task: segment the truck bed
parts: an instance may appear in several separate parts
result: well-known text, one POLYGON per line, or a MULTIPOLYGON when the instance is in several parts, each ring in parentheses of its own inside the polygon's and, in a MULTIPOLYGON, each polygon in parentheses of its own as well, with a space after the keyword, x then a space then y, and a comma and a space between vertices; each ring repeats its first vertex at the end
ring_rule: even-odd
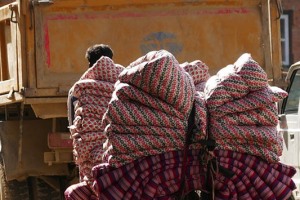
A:
POLYGON ((126 1, 68 0, 58 1, 15 1, 0 8, 1 51, 1 60, 0 105, 4 105, 19 102, 32 105, 37 115, 46 118, 57 116, 66 116, 66 99, 69 89, 87 68, 88 64, 84 57, 87 48, 96 43, 103 43, 108 44, 114 49, 114 62, 126 66, 139 57, 152 50, 166 49, 170 52, 181 62, 200 60, 207 64, 212 75, 227 65, 232 63, 243 53, 248 52, 259 62, 268 74, 271 83, 275 84, 281 80, 281 59, 278 11, 275 1, 268 2, 261 0, 244 1, 238 0, 205 0, 189 2, 182 0, 169 0, 154 2, 149 0, 141 1, 136 0, 126 1))

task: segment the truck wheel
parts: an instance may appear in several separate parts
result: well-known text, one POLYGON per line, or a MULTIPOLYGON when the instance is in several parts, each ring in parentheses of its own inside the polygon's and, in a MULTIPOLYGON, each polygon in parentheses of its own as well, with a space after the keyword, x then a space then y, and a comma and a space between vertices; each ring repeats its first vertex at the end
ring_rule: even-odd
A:
POLYGON ((290 200, 295 200, 294 196, 292 195, 287 199, 290 200))
POLYGON ((18 200, 22 199, 23 200, 30 200, 29 195, 27 182, 26 180, 22 181, 12 180, 14 181, 7 181, 6 179, 4 166, 2 157, 0 155, 0 200, 18 200))
POLYGON ((32 197, 32 199, 37 200, 42 200, 40 199, 47 200, 61 200, 63 199, 60 191, 58 191, 41 179, 36 177, 31 177, 30 176, 29 181, 32 197))

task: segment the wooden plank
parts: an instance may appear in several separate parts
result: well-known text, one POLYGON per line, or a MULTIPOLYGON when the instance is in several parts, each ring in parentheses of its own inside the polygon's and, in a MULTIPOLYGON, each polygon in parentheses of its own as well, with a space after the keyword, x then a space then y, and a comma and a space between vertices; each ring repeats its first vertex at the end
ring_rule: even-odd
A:
POLYGON ((49 103, 35 104, 31 104, 31 106, 36 116, 43 119, 54 118, 65 117, 69 116, 67 114, 67 106, 66 102, 62 103, 49 103))
POLYGON ((0 94, 9 93, 13 88, 15 80, 13 79, 9 80, 5 80, 0 82, 0 94))
POLYGON ((285 85, 282 74, 282 62, 281 58, 280 27, 280 22, 278 10, 277 6, 275 1, 266 0, 262 0, 262 25, 264 28, 263 30, 264 44, 263 44, 265 56, 265 71, 267 72, 270 86, 271 85, 283 86, 285 85))
MULTIPOLYGON (((80 0, 72 0, 72 4, 67 0, 61 0, 59 1, 54 1, 54 4, 57 6, 66 8, 69 11, 79 7, 90 7, 97 8, 101 7, 110 9, 115 8, 115 6, 121 7, 134 6, 145 6, 159 4, 161 5, 166 4, 172 4, 183 5, 187 3, 187 1, 185 0, 166 0, 160 1, 146 0, 140 1, 142 0, 113 1, 109 0, 84 0, 86 1, 80 0)), ((218 6, 227 5, 248 5, 246 6, 252 5, 256 5, 258 0, 250 0, 252 1, 246 0, 247 1, 241 0, 194 0, 193 3, 195 5, 201 5, 205 6, 210 5, 220 5, 218 6)), ((52 7, 53 11, 57 9, 57 7, 52 7)))
POLYGON ((19 91, 19 87, 18 83, 19 79, 18 74, 18 68, 20 60, 19 56, 20 54, 20 49, 19 33, 18 24, 16 23, 10 23, 10 29, 7 29, 8 35, 10 32, 10 41, 7 40, 7 45, 9 49, 7 50, 8 56, 7 56, 9 61, 8 63, 8 67, 9 75, 8 79, 13 80, 12 86, 13 86, 15 91, 19 91))
POLYGON ((24 96, 27 97, 55 97, 64 96, 68 96, 68 92, 63 93, 59 92, 57 88, 46 88, 42 89, 32 88, 25 88, 24 92, 24 96))
POLYGON ((271 19, 272 45, 272 53, 273 73, 273 83, 270 83, 274 85, 275 85, 279 87, 284 87, 284 89, 286 85, 282 71, 282 63, 281 44, 280 25, 280 14, 278 10, 277 4, 273 1, 271 2, 273 2, 270 6, 271 10, 271 14, 270 21, 271 19))
MULTIPOLYGON (((10 19, 11 15, 11 10, 9 9, 9 5, 5 5, 5 6, 0 7, 0 21, 4 21, 8 19, 10 19)), ((10 6, 14 6, 18 4, 16 3, 12 3, 14 4, 10 4, 10 6)))
POLYGON ((19 5, 15 7, 18 22, 13 24, 16 26, 14 27, 15 31, 14 33, 15 35, 15 45, 16 57, 15 76, 17 76, 17 80, 15 83, 18 91, 19 91, 23 88, 26 87, 27 76, 26 75, 27 67, 23 62, 25 63, 27 55, 26 40, 26 34, 25 32, 26 28, 24 22, 24 17, 20 17, 23 16, 20 9, 21 9, 20 5, 19 5))
POLYGON ((26 75, 27 79, 25 80, 24 81, 24 86, 26 82, 26 87, 31 88, 35 88, 36 86, 36 66, 36 61, 35 59, 36 53, 35 51, 37 47, 35 45, 35 36, 33 27, 30 27, 34 21, 31 21, 31 14, 33 13, 28 13, 26 16, 25 21, 24 23, 28 26, 23 26, 26 28, 19 30, 22 32, 21 35, 26 35, 26 52, 23 52, 23 54, 26 59, 26 63, 24 62, 23 61, 23 65, 26 65, 26 70, 28 71, 23 71, 24 75, 26 75))
POLYGON ((24 102, 26 104, 42 104, 57 103, 65 103, 67 102, 67 98, 65 97, 58 97, 54 98, 26 98, 24 102))
POLYGON ((261 10, 262 16, 262 21, 263 33, 262 31, 263 37, 263 46, 264 52, 265 70, 268 75, 268 79, 273 80, 274 75, 273 72, 272 53, 272 42, 271 38, 272 36, 271 25, 270 6, 270 1, 268 0, 262 0, 261 3, 262 6, 261 10))
POLYGON ((0 106, 6 105, 10 104, 24 101, 24 99, 23 95, 19 94, 21 93, 15 92, 14 91, 12 98, 7 98, 7 95, 0 95, 0 106))
POLYGON ((1 0, 0 2, 0 6, 3 6, 8 4, 14 2, 14 0, 1 0))
POLYGON ((0 76, 1 74, 0 80, 2 81, 7 79, 8 75, 8 69, 7 52, 5 38, 5 26, 6 26, 4 22, 0 22, 0 62, 1 66, 0 76))

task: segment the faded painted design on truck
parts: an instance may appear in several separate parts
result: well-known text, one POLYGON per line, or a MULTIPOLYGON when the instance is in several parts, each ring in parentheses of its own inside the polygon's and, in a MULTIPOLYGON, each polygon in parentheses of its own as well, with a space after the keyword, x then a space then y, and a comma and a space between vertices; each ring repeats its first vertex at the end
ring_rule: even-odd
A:
POLYGON ((164 49, 172 53, 175 57, 180 53, 181 53, 183 49, 183 45, 177 43, 177 39, 176 35, 172 33, 158 32, 156 33, 152 33, 146 36, 143 40, 141 46, 140 44, 141 53, 144 54, 148 53, 149 51, 153 51, 159 49, 164 49))

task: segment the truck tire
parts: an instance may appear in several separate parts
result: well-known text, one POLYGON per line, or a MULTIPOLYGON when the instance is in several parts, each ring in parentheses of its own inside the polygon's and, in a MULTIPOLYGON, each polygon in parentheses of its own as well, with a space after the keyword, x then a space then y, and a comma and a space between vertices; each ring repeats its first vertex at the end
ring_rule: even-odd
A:
POLYGON ((29 182, 31 193, 31 199, 38 200, 63 200, 63 195, 62 197, 61 191, 58 191, 41 179, 36 177, 31 177, 29 178, 29 182))
POLYGON ((289 200, 295 200, 295 198, 292 194, 288 199, 289 200))
POLYGON ((0 157, 0 200, 21 200, 19 199, 25 200, 29 200, 29 194, 27 180, 19 181, 15 180, 11 181, 7 181, 6 178, 5 173, 5 169, 3 164, 3 160, 1 156, 0 157))

